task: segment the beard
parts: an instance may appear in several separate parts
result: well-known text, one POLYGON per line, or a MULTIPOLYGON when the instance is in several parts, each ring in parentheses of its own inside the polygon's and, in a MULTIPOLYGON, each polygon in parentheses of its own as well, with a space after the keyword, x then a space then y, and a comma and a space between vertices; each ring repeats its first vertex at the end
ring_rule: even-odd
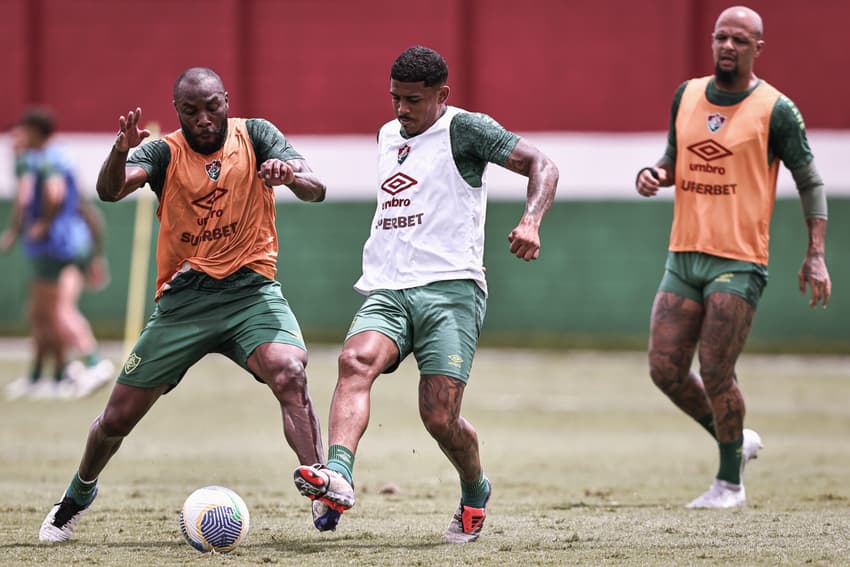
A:
POLYGON ((188 144, 194 151, 203 155, 208 155, 213 153, 222 147, 227 133, 227 119, 224 119, 214 139, 209 142, 202 142, 198 141, 197 137, 193 135, 187 127, 181 121, 181 129, 188 144))
POLYGON ((737 78, 737 64, 733 69, 729 70, 721 69, 718 64, 716 64, 714 73, 716 82, 722 85, 730 86, 734 84, 734 83, 737 78))

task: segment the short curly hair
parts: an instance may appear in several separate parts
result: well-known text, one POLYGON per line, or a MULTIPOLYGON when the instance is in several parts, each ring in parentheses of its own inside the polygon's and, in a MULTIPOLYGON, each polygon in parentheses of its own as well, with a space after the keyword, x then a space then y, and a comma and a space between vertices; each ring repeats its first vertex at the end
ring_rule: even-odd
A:
POLYGON ((33 129, 43 138, 47 138, 51 136, 55 130, 56 126, 55 116, 50 108, 43 106, 38 106, 27 109, 18 122, 19 125, 33 129))
POLYGON ((438 52, 423 46, 417 45, 408 48, 396 59, 391 68, 390 78, 397 81, 414 83, 423 81, 426 87, 445 84, 448 78, 448 68, 444 59, 438 52))

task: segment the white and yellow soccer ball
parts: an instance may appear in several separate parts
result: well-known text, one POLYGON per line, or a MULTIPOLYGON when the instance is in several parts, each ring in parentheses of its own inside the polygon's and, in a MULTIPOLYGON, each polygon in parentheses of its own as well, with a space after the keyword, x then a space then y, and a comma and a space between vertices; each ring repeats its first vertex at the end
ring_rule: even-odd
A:
POLYGON ((220 486, 207 486, 196 490, 189 495, 182 508, 179 519, 180 529, 186 541, 193 547, 202 552, 228 553, 245 540, 249 530, 250 520, 248 508, 242 498, 233 490, 220 486))

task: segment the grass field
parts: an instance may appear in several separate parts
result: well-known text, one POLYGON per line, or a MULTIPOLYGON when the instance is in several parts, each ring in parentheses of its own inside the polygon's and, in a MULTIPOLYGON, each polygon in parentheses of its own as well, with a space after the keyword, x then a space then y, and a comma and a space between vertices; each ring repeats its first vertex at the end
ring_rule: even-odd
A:
MULTIPOLYGON (((440 539, 460 495, 455 473, 421 426, 416 409, 416 366, 408 360, 398 373, 380 378, 374 391, 372 419, 355 463, 358 505, 346 513, 337 532, 320 534, 311 527, 307 501, 298 495, 290 480, 296 459, 283 443, 278 408, 268 391, 222 357, 208 357, 191 370, 181 386, 161 400, 127 440, 101 477, 100 494, 70 543, 41 545, 36 537, 40 523, 75 471, 88 425, 106 401, 106 390, 83 401, 0 401, 0 565, 31 566, 55 565, 142 566, 199 565, 472 565, 850 565, 850 359, 744 355, 738 370, 748 405, 748 426, 760 431, 766 447, 747 470, 748 508, 734 511, 689 511, 682 506, 709 486, 717 465, 716 447, 707 434, 677 411, 649 382, 643 353, 537 352, 484 349, 476 359, 463 413, 478 428, 486 472, 495 485, 484 533, 478 543, 448 547, 440 539), (176 517, 183 500, 195 488, 209 484, 224 484, 240 493, 251 510, 250 540, 229 555, 201 555, 182 541, 176 517), (398 485, 398 493, 381 494, 385 485, 398 485)), ((312 395, 324 425, 337 366, 335 349, 314 349, 308 369, 312 395)), ((26 368, 25 348, 6 349, 0 357, 0 383, 9 382, 26 368)))

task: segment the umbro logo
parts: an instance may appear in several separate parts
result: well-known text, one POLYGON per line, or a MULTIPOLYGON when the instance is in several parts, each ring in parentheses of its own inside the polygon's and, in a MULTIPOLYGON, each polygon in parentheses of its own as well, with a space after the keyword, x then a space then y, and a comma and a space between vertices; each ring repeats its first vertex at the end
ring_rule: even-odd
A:
POLYGON ((409 176, 399 172, 384 181, 381 186, 382 190, 392 195, 395 195, 417 184, 418 181, 409 176))
POLYGON ((703 160, 708 162, 733 155, 733 152, 717 142, 713 140, 708 139, 691 145, 687 147, 688 150, 696 155, 703 160))
POLYGON ((192 204, 196 206, 207 210, 211 210, 214 203, 226 194, 228 190, 224 188, 220 188, 216 187, 213 191, 204 196, 192 201, 192 204))

